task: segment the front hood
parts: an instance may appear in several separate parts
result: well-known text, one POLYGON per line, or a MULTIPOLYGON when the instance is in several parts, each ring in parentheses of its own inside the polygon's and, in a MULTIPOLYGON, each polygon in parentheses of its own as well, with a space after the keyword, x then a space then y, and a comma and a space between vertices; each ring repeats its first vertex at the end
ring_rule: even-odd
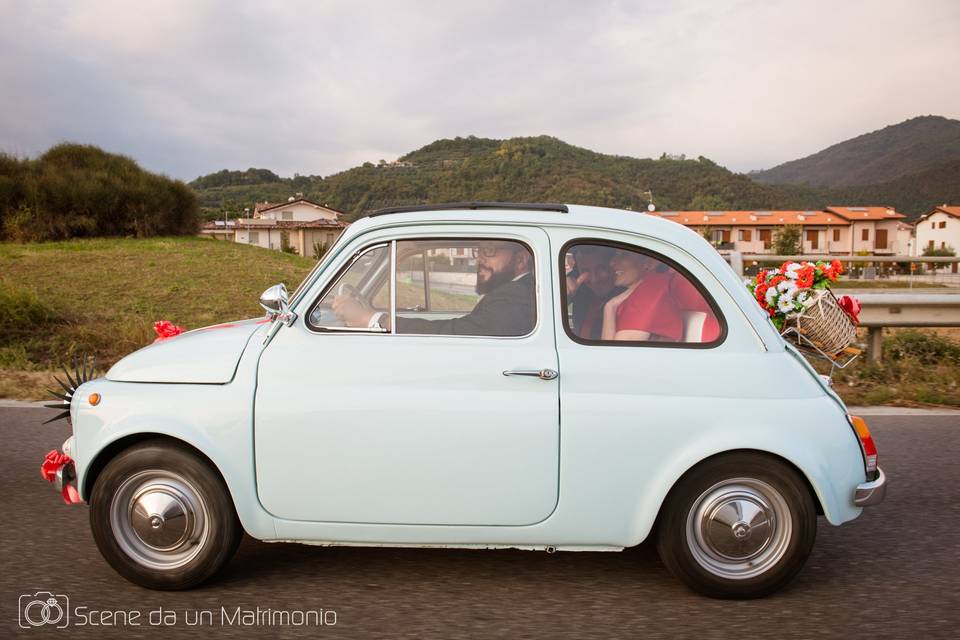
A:
POLYGON ((216 325, 190 331, 149 345, 121 359, 105 374, 108 380, 123 382, 189 383, 224 384, 233 378, 239 360, 252 334, 267 324, 268 320, 261 318, 216 325))

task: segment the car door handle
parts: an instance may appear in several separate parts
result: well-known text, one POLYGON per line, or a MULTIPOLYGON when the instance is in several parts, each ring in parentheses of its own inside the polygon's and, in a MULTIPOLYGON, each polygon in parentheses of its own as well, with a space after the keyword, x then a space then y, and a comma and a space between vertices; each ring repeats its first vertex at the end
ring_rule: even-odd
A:
POLYGON ((502 372, 504 376, 518 376, 537 377, 543 380, 551 380, 555 379, 560 375, 557 371, 547 368, 537 370, 531 369, 522 369, 506 370, 502 372))

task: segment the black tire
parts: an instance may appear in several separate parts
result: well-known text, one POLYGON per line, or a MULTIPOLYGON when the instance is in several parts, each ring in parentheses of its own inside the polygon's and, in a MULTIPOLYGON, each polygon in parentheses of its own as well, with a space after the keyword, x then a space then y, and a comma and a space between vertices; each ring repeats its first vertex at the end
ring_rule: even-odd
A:
POLYGON ((93 536, 102 555, 116 571, 131 582, 150 589, 179 590, 192 588, 206 581, 225 565, 235 553, 243 533, 227 488, 221 477, 208 462, 186 448, 164 440, 150 440, 124 450, 109 462, 98 477, 92 491, 89 513, 93 536))
POLYGON ((806 483, 794 468, 772 456, 747 452, 723 455, 706 460, 685 474, 668 495, 658 521, 657 547, 660 557, 671 573, 699 593, 713 598, 740 599, 763 597, 780 589, 790 582, 802 568, 812 549, 816 537, 817 519, 816 507, 806 483))

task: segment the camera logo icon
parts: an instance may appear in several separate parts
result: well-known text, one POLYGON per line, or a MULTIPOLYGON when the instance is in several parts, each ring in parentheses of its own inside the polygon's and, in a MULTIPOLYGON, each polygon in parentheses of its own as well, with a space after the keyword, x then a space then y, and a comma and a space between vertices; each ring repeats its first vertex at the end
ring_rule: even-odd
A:
POLYGON ((55 595, 49 592, 37 592, 33 594, 24 594, 19 597, 19 627, 24 628, 47 626, 58 628, 66 628, 69 624, 69 597, 61 594, 55 595))

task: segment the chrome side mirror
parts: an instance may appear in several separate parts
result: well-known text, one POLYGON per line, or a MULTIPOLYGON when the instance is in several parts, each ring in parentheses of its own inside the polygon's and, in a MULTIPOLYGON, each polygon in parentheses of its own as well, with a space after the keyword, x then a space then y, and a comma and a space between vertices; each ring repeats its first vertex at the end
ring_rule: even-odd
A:
POLYGON ((259 300, 260 305, 266 310, 268 317, 273 320, 278 318, 288 326, 296 319, 296 315, 288 309, 289 297, 285 285, 281 283, 270 287, 264 291, 259 300))

